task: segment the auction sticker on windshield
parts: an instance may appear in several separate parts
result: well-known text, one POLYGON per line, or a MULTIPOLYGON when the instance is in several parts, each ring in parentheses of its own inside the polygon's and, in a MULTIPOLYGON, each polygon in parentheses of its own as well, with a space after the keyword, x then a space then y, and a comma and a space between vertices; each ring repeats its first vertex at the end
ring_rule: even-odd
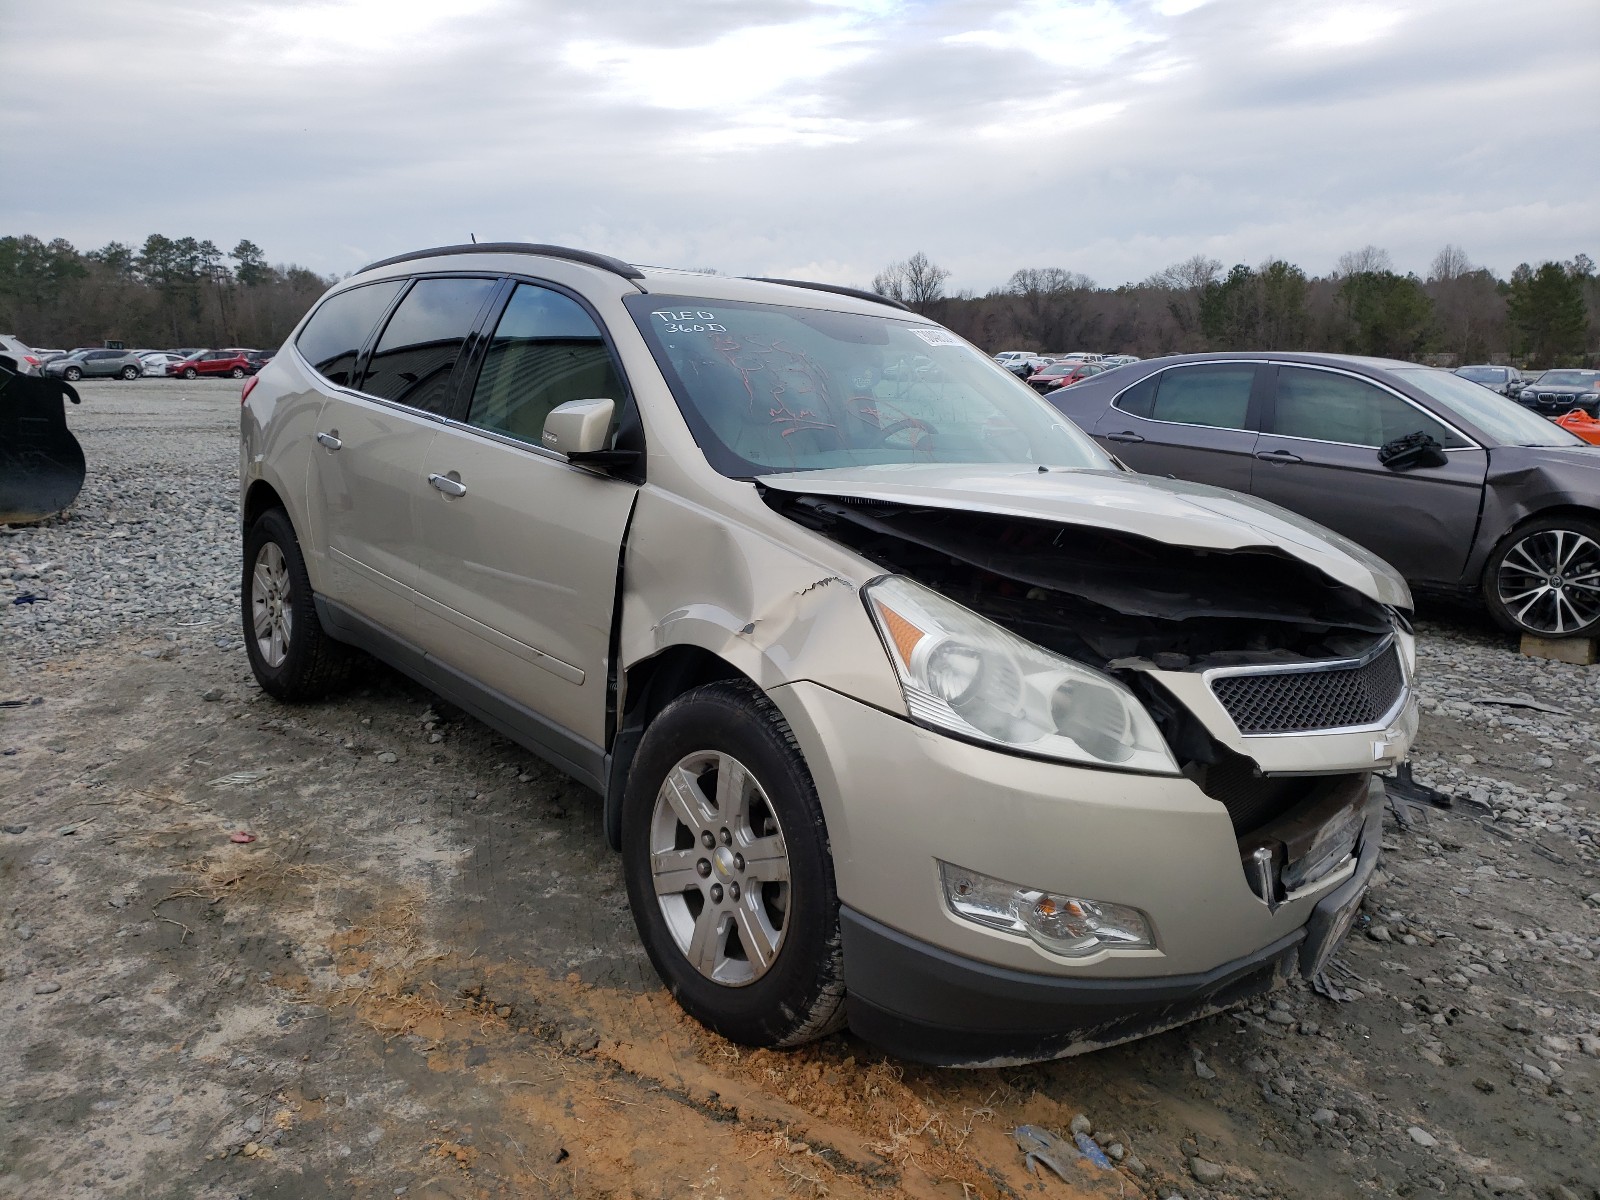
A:
POLYGON ((929 346, 957 346, 961 344, 960 339, 955 335, 946 330, 934 328, 913 328, 912 332, 929 346))

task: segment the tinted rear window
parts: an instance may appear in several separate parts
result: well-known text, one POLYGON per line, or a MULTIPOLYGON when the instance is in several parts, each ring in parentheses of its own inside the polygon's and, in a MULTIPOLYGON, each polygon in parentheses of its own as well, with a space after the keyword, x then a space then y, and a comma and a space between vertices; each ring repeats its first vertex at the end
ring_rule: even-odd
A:
POLYGON ((333 384, 350 385, 357 353, 405 281, 393 280, 355 288, 328 298, 318 309, 296 339, 296 345, 300 352, 315 369, 333 384))
POLYGON ((458 356, 482 309, 496 287, 497 280, 446 278, 419 280, 396 309, 374 351, 361 386, 368 393, 429 412, 442 413, 448 398, 448 384, 458 356))

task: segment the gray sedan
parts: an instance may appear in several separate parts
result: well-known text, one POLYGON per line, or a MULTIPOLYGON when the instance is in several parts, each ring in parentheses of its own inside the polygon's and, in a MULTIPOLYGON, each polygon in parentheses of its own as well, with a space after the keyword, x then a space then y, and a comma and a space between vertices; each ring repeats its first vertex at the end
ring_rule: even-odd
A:
POLYGON ((132 381, 143 373, 143 365, 136 352, 115 350, 79 350, 47 363, 41 369, 41 374, 62 378, 70 382, 85 378, 120 378, 132 381))
POLYGON ((1492 616, 1507 630, 1548 636, 1592 636, 1600 632, 1600 447, 1593 447, 1514 402, 1447 372, 1396 361, 1318 354, 1219 353, 1170 357, 1134 364, 1047 395, 1047 399, 1136 471, 1211 484, 1256 496, 1316 520, 1392 562, 1418 591, 1481 595, 1492 616))

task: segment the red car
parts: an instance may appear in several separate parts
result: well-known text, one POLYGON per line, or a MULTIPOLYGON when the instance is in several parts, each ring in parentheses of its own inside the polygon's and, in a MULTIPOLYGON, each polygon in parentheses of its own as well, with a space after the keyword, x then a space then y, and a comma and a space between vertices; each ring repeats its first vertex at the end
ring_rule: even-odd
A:
POLYGON ((1051 364, 1027 378, 1026 382, 1040 392, 1044 393, 1068 386, 1090 376, 1104 372, 1106 368, 1097 364, 1071 360, 1051 364))
POLYGON ((169 364, 166 371, 167 375, 191 379, 201 376, 228 376, 236 379, 254 373, 255 367, 242 350, 208 350, 194 354, 180 362, 169 364))

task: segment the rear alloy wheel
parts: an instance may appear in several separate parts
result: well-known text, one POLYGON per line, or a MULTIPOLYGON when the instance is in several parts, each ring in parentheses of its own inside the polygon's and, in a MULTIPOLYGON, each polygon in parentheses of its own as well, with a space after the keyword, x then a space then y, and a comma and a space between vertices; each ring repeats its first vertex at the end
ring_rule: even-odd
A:
POLYGON ((123 367, 119 373, 120 377, 126 381, 131 381, 139 377, 140 373, 140 369, 131 365, 123 367))
POLYGON ((668 705, 647 727, 628 777, 623 814, 623 863, 632 911, 647 951, 660 976, 686 1011, 711 1029, 741 1044, 766 1047, 796 1045, 825 1035, 844 1024, 842 958, 836 890, 826 830, 814 785, 786 721, 762 691, 748 682, 727 682, 695 688, 668 705))
POLYGON ((76 382, 82 379, 82 372, 80 368, 73 366, 64 369, 63 376, 68 382, 76 382))
POLYGON ((1485 570, 1484 589, 1486 602, 1495 620, 1510 631, 1546 637, 1587 637, 1600 632, 1600 525, 1582 518, 1556 517, 1534 522, 1513 531, 1496 547, 1485 570))
POLYGON ((257 518, 245 538, 241 604, 246 650, 253 671, 263 690, 280 700, 293 702, 319 699, 347 680, 351 657, 350 649, 329 637, 321 627, 304 561, 293 528, 283 508, 273 508, 257 518))
POLYGON ((235 366, 229 373, 232 378, 237 379, 243 378, 245 374, 244 368, 235 366))

